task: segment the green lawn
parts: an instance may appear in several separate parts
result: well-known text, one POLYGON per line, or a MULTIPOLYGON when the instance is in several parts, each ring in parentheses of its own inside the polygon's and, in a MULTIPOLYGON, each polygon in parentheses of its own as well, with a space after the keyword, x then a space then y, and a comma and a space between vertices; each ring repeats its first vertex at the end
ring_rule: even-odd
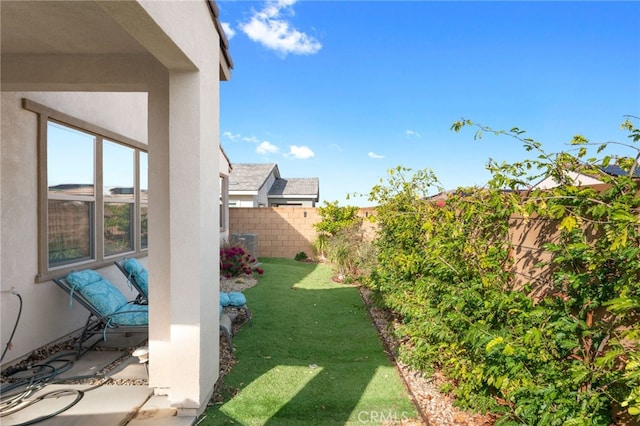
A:
POLYGON ((254 313, 253 326, 245 325, 233 339, 237 363, 225 378, 224 403, 208 408, 200 425, 238 424, 243 425, 318 425, 398 423, 403 420, 419 418, 397 371, 385 354, 379 337, 362 302, 357 288, 345 286, 331 282, 331 270, 329 266, 298 262, 286 259, 261 258, 264 271, 257 286, 245 291, 249 306, 254 313))

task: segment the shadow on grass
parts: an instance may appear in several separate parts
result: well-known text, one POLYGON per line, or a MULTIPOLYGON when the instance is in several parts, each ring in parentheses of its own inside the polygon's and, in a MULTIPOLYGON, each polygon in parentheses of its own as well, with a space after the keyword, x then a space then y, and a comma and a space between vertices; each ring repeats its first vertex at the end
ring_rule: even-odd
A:
POLYGON ((234 337, 235 355, 238 362, 224 380, 224 400, 222 404, 209 408, 201 425, 241 424, 246 425, 286 425, 363 424, 390 423, 419 418, 392 362, 385 355, 382 344, 363 304, 357 288, 336 284, 331 281, 331 269, 325 265, 301 263, 284 259, 260 259, 265 272, 257 286, 244 292, 254 313, 253 327, 245 327, 234 337))

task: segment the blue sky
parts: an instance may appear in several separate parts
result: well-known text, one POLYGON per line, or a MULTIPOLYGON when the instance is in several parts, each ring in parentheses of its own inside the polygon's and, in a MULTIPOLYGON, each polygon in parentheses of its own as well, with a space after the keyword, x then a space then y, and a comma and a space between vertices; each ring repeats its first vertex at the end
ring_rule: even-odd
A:
MULTIPOLYGON (((471 128, 455 134, 449 127, 462 117, 498 129, 522 128, 549 152, 565 151, 573 135, 582 134, 592 142, 627 141, 626 133, 619 128, 626 115, 640 116, 640 2, 506 2, 360 1, 221 1, 217 2, 234 64, 231 81, 221 83, 221 143, 233 163, 277 163, 282 177, 319 177, 321 201, 338 201, 342 205, 371 206, 366 196, 346 199, 346 194, 367 193, 387 175, 387 170, 400 165, 416 170, 432 169, 446 189, 485 184, 491 175, 484 169, 489 158, 499 161, 516 161, 531 157, 515 139, 489 136, 474 141, 471 128)), ((620 154, 636 156, 627 149, 620 154)))

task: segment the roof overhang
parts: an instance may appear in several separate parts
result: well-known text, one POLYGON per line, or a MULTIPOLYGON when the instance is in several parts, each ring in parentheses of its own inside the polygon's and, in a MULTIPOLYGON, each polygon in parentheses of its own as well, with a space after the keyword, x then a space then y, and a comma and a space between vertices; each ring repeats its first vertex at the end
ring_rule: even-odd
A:
MULTIPOLYGON (((76 60, 94 58, 101 61, 112 56, 138 58, 158 61, 171 70, 193 71, 197 68, 190 59, 171 39, 154 19, 144 2, 131 1, 27 1, 1 0, 0 5, 1 30, 2 74, 3 90, 24 90, 21 86, 10 87, 14 74, 10 64, 26 61, 36 64, 38 60, 54 56, 62 60, 68 58, 76 60)), ((228 42, 218 18, 218 8, 213 0, 200 0, 207 3, 213 24, 220 37, 220 80, 229 80, 233 63, 228 50, 228 42)))

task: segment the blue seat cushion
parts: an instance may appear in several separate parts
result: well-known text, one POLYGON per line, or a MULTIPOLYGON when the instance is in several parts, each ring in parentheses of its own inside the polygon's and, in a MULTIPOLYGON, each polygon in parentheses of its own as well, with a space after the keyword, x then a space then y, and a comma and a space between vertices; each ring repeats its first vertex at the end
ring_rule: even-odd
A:
POLYGON ((110 317, 110 323, 123 326, 141 326, 148 325, 148 305, 141 305, 130 303, 123 306, 110 317))
POLYGON ((220 292, 220 296, 219 297, 220 301, 220 305, 224 307, 224 306, 228 306, 230 305, 230 301, 229 294, 225 292, 220 292))
POLYGON ((244 294, 240 292, 231 292, 229 294, 228 293, 230 305, 233 306, 237 307, 244 306, 246 303, 246 298, 244 294))
POLYGON ((148 271, 144 267, 137 259, 133 258, 128 258, 123 264, 124 269, 133 277, 136 283, 140 289, 144 294, 143 295, 148 298, 148 271))
POLYGON ((67 282, 72 285, 72 290, 78 292, 103 316, 107 316, 112 314, 124 306, 128 304, 128 302, 124 295, 111 283, 94 270, 72 271, 66 278, 67 282))

